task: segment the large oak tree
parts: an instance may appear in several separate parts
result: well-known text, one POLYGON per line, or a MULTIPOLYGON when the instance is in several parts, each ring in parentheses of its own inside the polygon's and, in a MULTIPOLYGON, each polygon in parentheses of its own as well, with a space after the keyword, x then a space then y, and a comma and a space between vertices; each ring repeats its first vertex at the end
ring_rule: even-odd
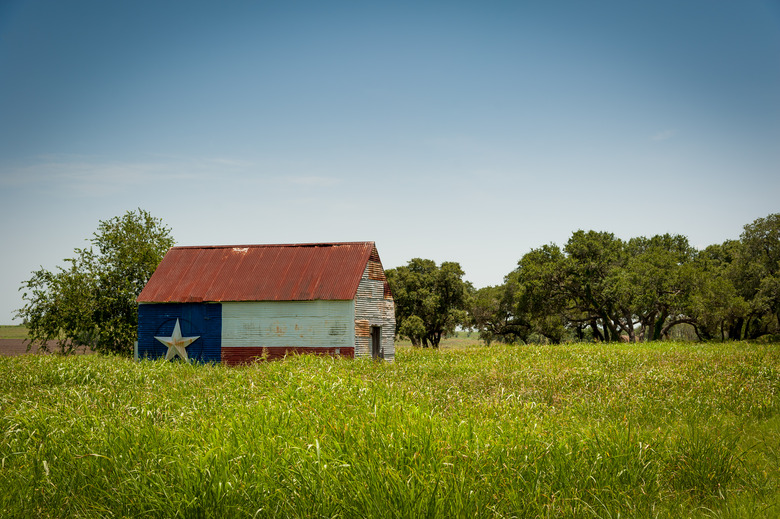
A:
POLYGON ((472 289, 471 284, 463 280, 464 272, 457 262, 444 262, 438 267, 433 260, 414 258, 405 266, 387 270, 386 274, 395 302, 396 323, 399 336, 407 336, 415 346, 438 347, 443 336, 454 332, 457 326, 466 323, 468 298, 472 289))

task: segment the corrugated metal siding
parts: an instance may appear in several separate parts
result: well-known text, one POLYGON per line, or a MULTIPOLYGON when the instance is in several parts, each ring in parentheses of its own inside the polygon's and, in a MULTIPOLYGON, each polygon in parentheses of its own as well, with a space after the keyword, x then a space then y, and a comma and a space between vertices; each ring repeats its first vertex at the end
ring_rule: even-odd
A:
POLYGON ((378 258, 373 242, 348 243, 277 245, 216 246, 204 247, 175 247, 170 249, 137 299, 139 303, 150 302, 294 301, 327 300, 354 300, 361 277, 372 254, 378 258))
POLYGON ((377 262, 373 261, 369 261, 368 265, 368 269, 369 279, 376 280, 384 281, 386 278, 381 264, 377 262))
POLYGON ((354 348, 353 306, 351 301, 296 301, 294 302, 239 302, 222 304, 222 349, 241 347, 265 348, 354 348))
POLYGON ((359 338, 370 337, 370 329, 371 325, 369 319, 355 319, 355 336, 359 338))
POLYGON ((362 276, 355 298, 355 356, 362 357, 371 357, 371 326, 381 326, 381 356, 387 360, 393 360, 395 351, 394 345, 395 325, 394 303, 392 299, 376 248, 374 248, 362 276))
POLYGON ((367 279, 363 279, 358 288, 356 299, 360 303, 367 303, 371 304, 376 300, 384 300, 384 282, 367 279))
POLYGON ((368 265, 369 279, 383 281, 383 286, 384 292, 383 297, 386 299, 392 299, 392 294, 384 272, 378 252, 374 245, 370 256, 368 265))
POLYGON ((140 304, 139 308, 138 321, 138 346, 140 358, 157 358, 166 356, 168 349, 165 345, 156 340, 155 336, 170 336, 178 318, 180 325, 180 329, 183 336, 200 336, 197 340, 187 347, 187 354, 190 359, 201 362, 221 362, 221 338, 222 332, 221 315, 221 305, 217 304, 140 304))

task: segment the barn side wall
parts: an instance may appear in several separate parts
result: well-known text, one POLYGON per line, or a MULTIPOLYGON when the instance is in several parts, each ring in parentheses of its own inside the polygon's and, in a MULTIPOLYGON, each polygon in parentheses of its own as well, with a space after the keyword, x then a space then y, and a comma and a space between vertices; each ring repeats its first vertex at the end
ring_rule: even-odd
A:
POLYGON ((387 360, 394 361, 395 349, 394 345, 395 323, 394 304, 380 260, 375 248, 361 279, 355 301, 355 357, 371 357, 371 326, 381 326, 381 343, 380 356, 387 360))
POLYGON ((200 362, 221 362, 221 356, 222 312, 220 303, 141 303, 138 309, 138 344, 139 358, 157 358, 166 356, 168 348, 154 337, 170 337, 178 319, 181 333, 183 337, 199 336, 187 349, 189 359, 200 362))
POLYGON ((227 302, 222 304, 222 359, 227 365, 249 362, 258 357, 277 358, 293 352, 333 354, 351 357, 355 354, 353 301, 269 301, 265 302, 227 302))

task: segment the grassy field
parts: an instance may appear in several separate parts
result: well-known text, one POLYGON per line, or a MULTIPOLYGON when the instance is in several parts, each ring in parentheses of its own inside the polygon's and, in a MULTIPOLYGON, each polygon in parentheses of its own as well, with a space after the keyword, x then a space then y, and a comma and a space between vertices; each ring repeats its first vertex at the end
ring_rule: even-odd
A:
POLYGON ((145 362, 100 356, 28 356, 0 358, 0 517, 776 517, 780 515, 780 349, 778 345, 665 343, 649 345, 591 345, 447 348, 437 351, 400 348, 395 364, 305 356, 240 368, 145 362))
POLYGON ((27 339, 27 329, 25 326, 17 325, 0 325, 0 339, 27 339))

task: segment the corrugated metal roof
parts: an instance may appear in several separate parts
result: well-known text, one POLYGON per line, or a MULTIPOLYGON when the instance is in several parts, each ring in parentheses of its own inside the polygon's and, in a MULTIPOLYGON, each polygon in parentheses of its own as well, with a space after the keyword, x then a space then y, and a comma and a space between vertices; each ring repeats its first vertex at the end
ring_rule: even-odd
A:
POLYGON ((375 248, 373 242, 307 244, 174 247, 170 249, 137 299, 139 303, 158 302, 282 301, 319 300, 350 300, 355 297, 361 277, 375 248))

